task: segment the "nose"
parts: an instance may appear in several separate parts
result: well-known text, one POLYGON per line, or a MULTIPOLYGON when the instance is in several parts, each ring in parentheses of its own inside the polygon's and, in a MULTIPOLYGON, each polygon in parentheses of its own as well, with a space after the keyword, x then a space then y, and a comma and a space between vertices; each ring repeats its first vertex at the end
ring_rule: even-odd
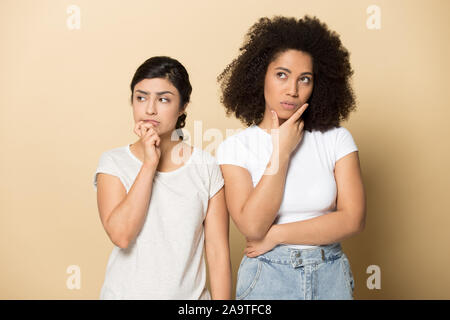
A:
POLYGON ((292 80, 291 80, 288 85, 288 92, 287 90, 288 95, 292 96, 293 97, 298 97, 298 93, 299 87, 298 81, 292 80))
POLYGON ((146 108, 146 112, 149 114, 154 114, 158 113, 156 111, 156 103, 155 99, 148 99, 147 107, 146 108))

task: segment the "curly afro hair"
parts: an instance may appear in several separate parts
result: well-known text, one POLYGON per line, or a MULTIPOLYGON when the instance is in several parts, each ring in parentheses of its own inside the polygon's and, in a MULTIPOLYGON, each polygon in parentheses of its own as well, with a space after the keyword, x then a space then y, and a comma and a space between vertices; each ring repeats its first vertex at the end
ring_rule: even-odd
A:
POLYGON ((222 91, 221 101, 225 106, 227 116, 234 113, 236 117, 248 126, 261 123, 265 110, 264 81, 268 66, 281 53, 290 49, 294 49, 308 53, 312 58, 313 64, 314 84, 313 91, 308 101, 309 106, 302 115, 304 122, 304 130, 319 130, 323 132, 334 127, 338 127, 341 121, 347 119, 350 112, 356 109, 355 98, 351 87, 350 80, 353 73, 349 60, 349 52, 343 46, 337 33, 328 29, 327 25, 320 22, 317 18, 306 16, 300 19, 277 16, 272 19, 263 17, 249 29, 238 57, 231 62, 217 78, 222 91))

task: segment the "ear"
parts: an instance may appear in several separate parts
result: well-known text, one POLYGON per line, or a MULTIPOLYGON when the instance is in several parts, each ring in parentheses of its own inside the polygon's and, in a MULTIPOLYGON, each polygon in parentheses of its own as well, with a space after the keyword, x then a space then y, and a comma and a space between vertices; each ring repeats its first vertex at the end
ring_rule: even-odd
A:
POLYGON ((187 105, 186 103, 181 109, 179 112, 179 116, 180 116, 185 112, 187 105))

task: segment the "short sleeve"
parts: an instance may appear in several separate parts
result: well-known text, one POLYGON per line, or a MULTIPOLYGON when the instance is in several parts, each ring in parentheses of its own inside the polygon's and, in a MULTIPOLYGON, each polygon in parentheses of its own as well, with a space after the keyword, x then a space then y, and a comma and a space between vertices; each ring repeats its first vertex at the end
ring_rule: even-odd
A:
POLYGON ((222 175, 221 170, 215 158, 213 158, 213 160, 210 165, 210 180, 209 195, 209 199, 210 199, 222 188, 224 184, 224 180, 222 175))
POLYGON ((126 185, 123 178, 121 173, 113 159, 111 157, 108 153, 104 152, 100 157, 96 171, 94 175, 93 182, 94 188, 97 192, 97 174, 100 173, 104 173, 116 176, 120 179, 123 185, 126 186, 126 185))
POLYGON ((237 139, 233 137, 229 137, 219 145, 216 153, 217 157, 217 161, 219 165, 224 164, 230 164, 239 166, 248 169, 247 161, 247 151, 241 142, 237 139))
POLYGON ((346 128, 342 127, 341 127, 337 129, 336 146, 336 153, 335 151, 336 156, 335 160, 336 162, 341 158, 350 153, 355 151, 359 151, 354 140, 351 134, 346 128))

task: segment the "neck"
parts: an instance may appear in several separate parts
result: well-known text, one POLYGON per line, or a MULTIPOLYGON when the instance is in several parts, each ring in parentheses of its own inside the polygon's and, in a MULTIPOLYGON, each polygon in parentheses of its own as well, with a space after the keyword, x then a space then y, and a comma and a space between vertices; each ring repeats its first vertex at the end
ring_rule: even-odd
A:
POLYGON ((182 140, 172 141, 171 139, 171 135, 166 136, 164 135, 162 136, 160 136, 161 141, 159 146, 161 151, 161 158, 165 158, 167 156, 171 154, 173 148, 181 142, 182 142, 182 140))

